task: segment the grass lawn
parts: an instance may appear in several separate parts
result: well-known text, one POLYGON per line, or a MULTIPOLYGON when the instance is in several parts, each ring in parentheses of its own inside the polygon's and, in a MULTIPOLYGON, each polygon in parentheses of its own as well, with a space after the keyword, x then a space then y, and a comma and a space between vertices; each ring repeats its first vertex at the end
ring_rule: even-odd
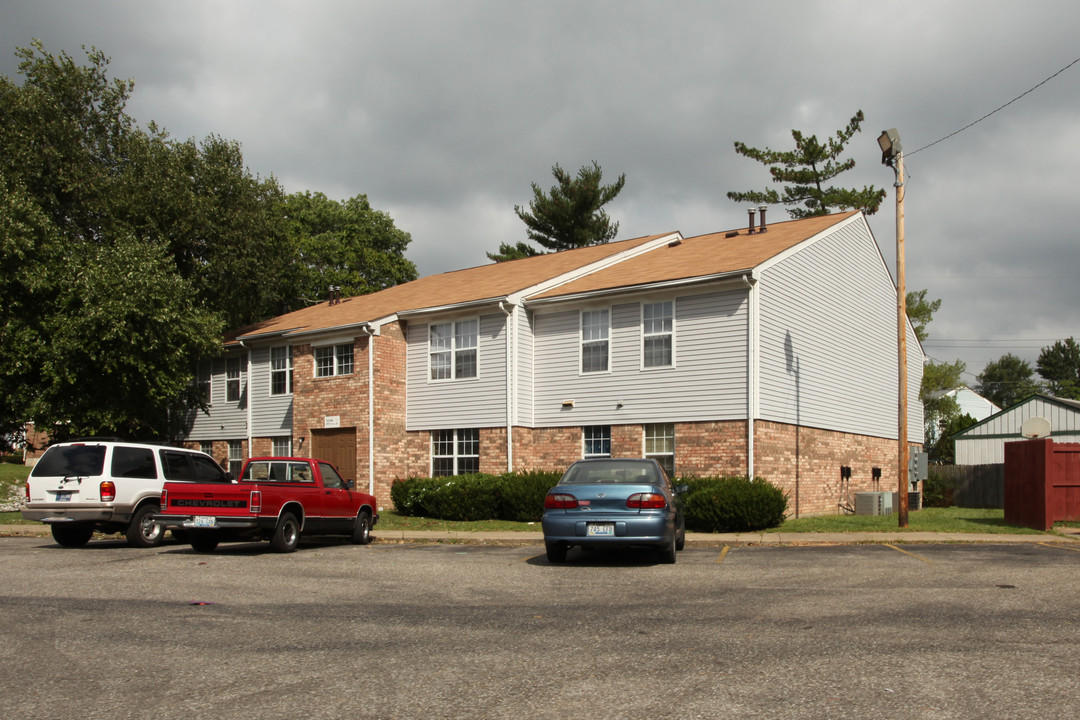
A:
POLYGON ((1039 530, 1005 524, 1003 517, 1005 512, 1001 509, 979 509, 952 507, 948 508, 930 508, 909 512, 907 529, 900 530, 897 515, 883 516, 828 515, 786 520, 780 527, 767 532, 893 532, 995 533, 1002 534, 1044 534, 1039 530))
MULTIPOLYGON (((26 478, 29 474, 30 468, 24 465, 6 462, 0 462, 0 498, 6 498, 23 493, 23 486, 26 478)), ((34 522, 23 520, 20 512, 0 512, 0 524, 20 524, 34 522)))

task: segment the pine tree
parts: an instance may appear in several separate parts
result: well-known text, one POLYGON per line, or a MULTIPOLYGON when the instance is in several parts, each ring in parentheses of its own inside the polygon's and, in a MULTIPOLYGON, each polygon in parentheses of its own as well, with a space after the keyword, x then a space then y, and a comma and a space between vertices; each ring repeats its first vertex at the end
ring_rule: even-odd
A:
POLYGON ((774 182, 784 185, 782 195, 772 188, 762 191, 728 192, 727 197, 737 202, 744 202, 787 205, 789 214, 795 219, 829 214, 833 210, 860 209, 869 214, 874 214, 886 196, 886 190, 870 186, 855 190, 825 186, 829 181, 842 173, 855 168, 855 159, 838 160, 853 135, 860 130, 864 115, 860 109, 846 127, 824 143, 818 141, 816 135, 804 136, 799 130, 792 130, 795 148, 789 151, 752 148, 739 141, 734 142, 736 152, 768 166, 774 182))

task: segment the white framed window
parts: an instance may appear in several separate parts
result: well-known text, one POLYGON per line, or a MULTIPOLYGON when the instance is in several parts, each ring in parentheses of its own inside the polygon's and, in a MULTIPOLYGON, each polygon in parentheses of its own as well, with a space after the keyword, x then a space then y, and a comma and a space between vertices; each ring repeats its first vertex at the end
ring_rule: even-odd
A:
POLYGON ((292 454, 292 445, 290 437, 275 437, 272 441, 272 455, 282 457, 290 457, 292 454))
POLYGON ((590 310, 581 312, 581 373, 602 372, 607 372, 609 368, 610 309, 590 310))
POLYGON ((292 393, 292 356, 291 347, 287 346, 271 347, 270 352, 270 395, 287 395, 292 393))
POLYGON ((213 449, 213 445, 212 441, 200 441, 200 451, 208 455, 212 456, 213 449))
POLYGON ((228 471, 238 478, 242 469, 244 460, 243 453, 243 443, 239 440, 230 440, 228 444, 228 471))
POLYGON ((477 377, 478 369, 477 357, 479 321, 476 317, 468 320, 433 324, 429 326, 429 376, 431 380, 444 380, 473 378, 477 377))
POLYGON ((432 453, 432 477, 460 475, 479 472, 479 429, 456 429, 454 430, 438 430, 432 432, 432 453))
POLYGON ((196 389, 199 400, 207 406, 212 405, 212 364, 208 361, 198 363, 196 382, 196 389))
POLYGON ((669 301, 642 304, 642 368, 670 367, 674 365, 674 301, 669 301))
POLYGON ((239 402, 241 395, 241 358, 226 358, 226 402, 239 402))
POLYGON ((583 458, 592 458, 611 457, 611 426, 587 426, 583 427, 583 458))
POLYGON ((644 429, 644 457, 656 460, 666 472, 669 479, 673 479, 675 470, 675 429, 673 424, 645 424, 644 429))
POLYGON ((327 377, 352 374, 354 366, 353 355, 354 344, 349 343, 332 346, 323 346, 314 348, 315 372, 315 377, 327 377))

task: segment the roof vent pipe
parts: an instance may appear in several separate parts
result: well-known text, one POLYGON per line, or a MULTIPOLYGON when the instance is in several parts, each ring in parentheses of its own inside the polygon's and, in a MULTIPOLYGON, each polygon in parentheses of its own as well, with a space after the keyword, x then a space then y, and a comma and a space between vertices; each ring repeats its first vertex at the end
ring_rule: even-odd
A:
POLYGON ((755 208, 749 208, 748 211, 749 220, 749 224, 748 233, 753 235, 755 228, 755 208))
POLYGON ((760 213, 760 227, 759 232, 762 233, 766 232, 767 228, 766 223, 766 215, 767 205, 760 205, 758 209, 760 213))

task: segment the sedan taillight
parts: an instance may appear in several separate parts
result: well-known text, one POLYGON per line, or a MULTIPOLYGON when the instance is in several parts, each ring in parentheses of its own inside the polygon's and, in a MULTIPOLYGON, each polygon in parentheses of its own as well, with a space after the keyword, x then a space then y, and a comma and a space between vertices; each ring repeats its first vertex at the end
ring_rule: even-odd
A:
POLYGON ((551 493, 546 496, 544 505, 545 509, 574 509, 578 507, 578 501, 576 497, 567 493, 551 493))
POLYGON ((102 502, 111 502, 115 500, 116 496, 116 487, 114 482, 110 481, 104 481, 100 483, 100 498, 102 502))
POLYGON ((665 495, 654 493, 635 493, 628 498, 626 502, 626 507, 630 509, 664 509, 667 505, 665 495))

